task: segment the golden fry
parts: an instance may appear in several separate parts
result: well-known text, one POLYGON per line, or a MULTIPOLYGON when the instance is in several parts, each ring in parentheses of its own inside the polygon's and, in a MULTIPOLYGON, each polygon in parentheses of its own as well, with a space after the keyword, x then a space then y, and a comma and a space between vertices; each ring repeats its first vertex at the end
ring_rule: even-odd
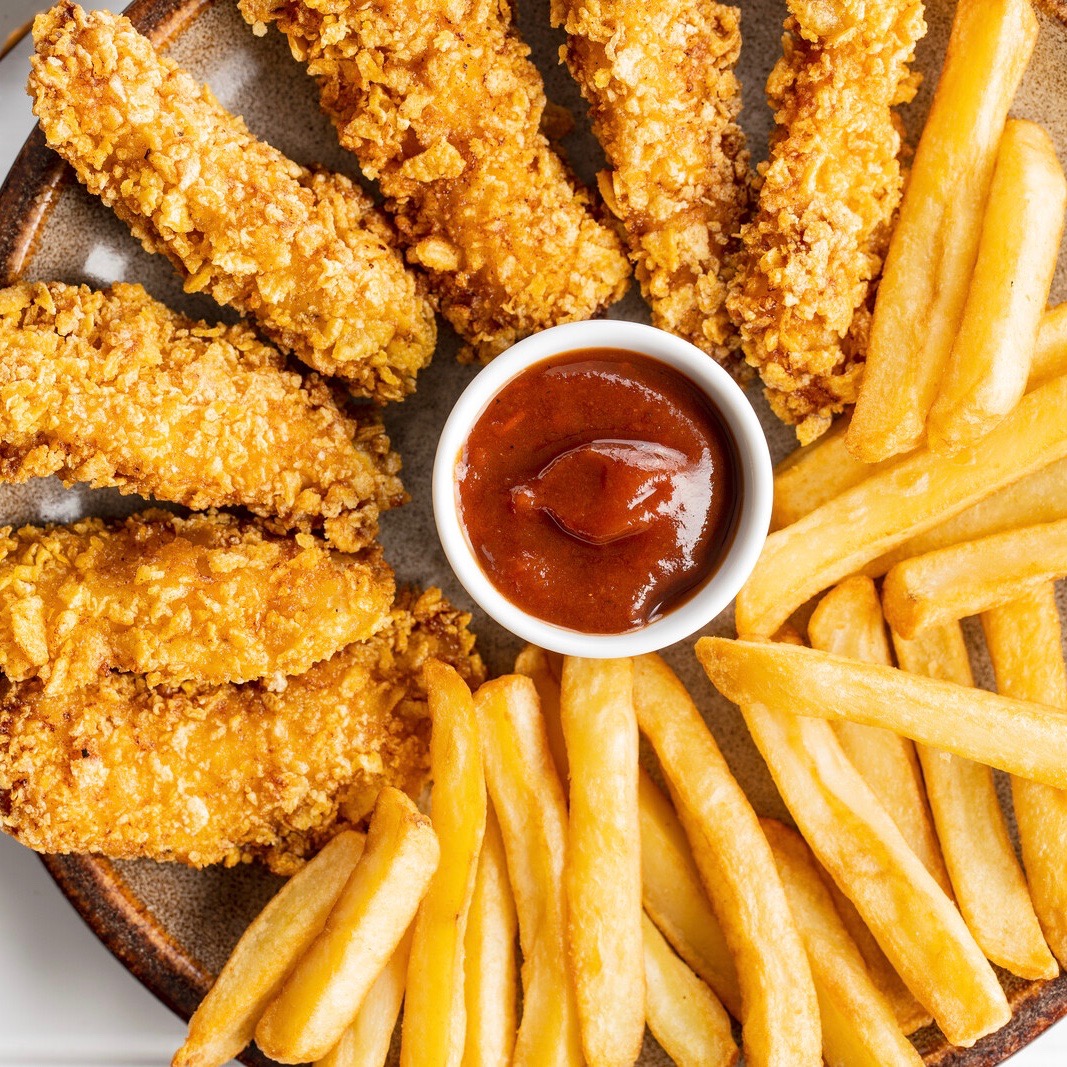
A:
POLYGON ((528 676, 534 681, 546 727, 551 754, 565 795, 569 789, 569 765, 560 714, 560 692, 563 664, 563 656, 528 644, 519 654, 515 662, 515 673, 528 676))
POLYGON ((400 1062, 402 1067, 458 1067, 463 1054, 466 1023, 464 992, 464 937, 486 822, 487 799, 479 730, 470 689, 453 667, 431 659, 422 667, 432 726, 430 741, 431 818, 441 849, 441 858, 415 920, 407 983, 400 1062))
POLYGON ((1002 137, 982 224, 981 239, 963 313, 940 390, 929 414, 928 436, 932 450, 951 455, 983 436, 1015 407, 1024 392, 1057 260, 1067 203, 1067 183, 1050 136, 1036 124, 1020 120, 1008 120, 1002 137))
POLYGON ((657 753, 699 871, 735 961, 743 1000, 743 1040, 746 1062, 753 1067, 813 1067, 821 1063, 818 1009, 808 963, 766 841, 751 806, 729 770, 711 734, 681 682, 658 656, 650 655, 634 660, 634 697, 640 727, 657 753))
POLYGON ((911 450, 919 444, 959 327, 978 250, 981 221, 994 169, 997 149, 1009 109, 1036 42, 1038 23, 1028 0, 960 0, 934 100, 916 152, 879 286, 863 382, 846 439, 851 453, 869 463, 911 450))
MULTIPOLYGON (((1053 585, 1046 583, 1014 601, 983 614, 982 622, 998 688, 1002 695, 1035 701, 1059 708, 1067 708, 1067 671, 1064 664, 1060 619, 1053 585)), ((1023 860, 1034 905, 1047 942, 1062 965, 1067 965, 1067 792, 1015 777, 1011 779, 1013 800, 1023 860)))
POLYGON ((738 1050, 733 1038, 729 1016, 711 991, 672 950, 647 915, 643 919, 644 962, 647 984, 645 1007, 649 1030, 678 1067, 732 1067, 738 1061, 738 1050))
POLYGON ((403 792, 388 786, 381 790, 371 818, 364 852, 328 918, 325 927, 298 962, 263 1015, 255 1031, 255 1041, 266 1055, 282 1063, 304 1064, 326 1055, 353 1021, 364 998, 409 928, 439 860, 439 846, 430 822, 403 792))
POLYGON ((828 1067, 915 1067, 922 1064, 922 1059, 901 1031, 891 1007, 872 982, 863 959, 840 918, 808 846, 796 832, 773 820, 760 820, 769 841, 794 915, 808 954, 820 1007, 824 1056, 828 1067))
POLYGON ((630 1066, 638 1059, 644 1032, 644 983, 641 923, 641 853, 638 810, 638 730, 633 698, 633 665, 630 659, 593 660, 568 656, 563 662, 561 716, 568 757, 572 771, 567 855, 564 875, 567 899, 569 957, 575 986, 583 1049, 590 1064, 630 1066))
POLYGON ((490 797, 500 825, 517 912, 522 955, 523 1010, 512 1063, 517 1067, 581 1067, 583 1060, 574 987, 567 963, 567 908, 564 884, 564 868, 567 845, 567 814, 565 798, 552 760, 536 689, 530 678, 512 674, 480 686, 474 698, 482 733, 486 778, 490 797))
POLYGON ((215 983, 190 1020, 188 1036, 172 1060, 172 1067, 222 1067, 251 1043, 257 1023, 289 972, 322 930, 333 907, 362 854, 364 845, 363 835, 346 830, 332 839, 306 866, 286 882, 242 935, 215 983))

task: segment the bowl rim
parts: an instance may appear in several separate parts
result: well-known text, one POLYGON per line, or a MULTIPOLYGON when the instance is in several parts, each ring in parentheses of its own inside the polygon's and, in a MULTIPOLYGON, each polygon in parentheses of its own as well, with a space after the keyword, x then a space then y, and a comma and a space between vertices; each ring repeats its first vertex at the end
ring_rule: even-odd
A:
POLYGON ((688 341, 654 327, 628 320, 597 319, 554 326, 517 342, 480 371, 456 401, 446 421, 438 443, 432 475, 433 510, 439 537, 453 572, 474 601, 501 626, 526 641, 557 653, 596 658, 626 657, 656 651, 692 637, 728 608, 754 567, 768 534, 773 492, 773 470, 765 433, 746 395, 724 368, 688 341), (684 375, 719 414, 732 437, 742 490, 729 545, 709 576, 680 604, 652 623, 622 634, 588 634, 551 623, 519 608, 496 588, 481 567, 460 516, 455 471, 469 433, 495 396, 523 372, 545 361, 572 352, 601 348, 617 349, 654 360, 684 375))

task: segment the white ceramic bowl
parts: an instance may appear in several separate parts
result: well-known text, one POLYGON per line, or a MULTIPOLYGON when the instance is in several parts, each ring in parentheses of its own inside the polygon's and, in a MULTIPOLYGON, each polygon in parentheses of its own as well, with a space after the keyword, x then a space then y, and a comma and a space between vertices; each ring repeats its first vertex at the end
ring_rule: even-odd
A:
POLYGON ((593 320, 558 326, 526 338, 505 351, 476 376, 457 401, 443 429, 436 453, 432 484, 433 505, 438 532, 448 560, 467 593, 503 627, 528 642, 559 653, 595 658, 638 655, 664 648, 702 629, 730 604, 753 569, 767 535, 772 503, 773 473, 764 431, 744 394, 726 371, 689 342, 650 326, 621 320, 593 320), (742 495, 731 545, 713 575, 682 603, 646 626, 623 634, 587 634, 547 622, 522 610, 500 593, 482 570, 461 521, 455 471, 469 433, 492 399, 511 380, 535 364, 571 351, 594 348, 618 348, 653 358, 681 372, 705 393, 728 427, 736 445, 742 495))

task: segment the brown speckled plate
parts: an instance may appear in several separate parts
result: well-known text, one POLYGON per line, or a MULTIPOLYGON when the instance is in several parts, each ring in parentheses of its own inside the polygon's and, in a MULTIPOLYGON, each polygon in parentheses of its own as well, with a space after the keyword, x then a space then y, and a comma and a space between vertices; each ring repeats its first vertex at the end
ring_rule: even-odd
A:
MULTIPOLYGON (((147 862, 114 862, 88 857, 45 857, 48 870, 101 940, 150 990, 184 1018, 192 1012, 242 930, 275 890, 278 881, 257 867, 198 871, 147 862)), ((128 10, 136 25, 213 88, 223 104, 244 115, 251 129, 302 163, 320 162, 355 176, 354 161, 339 148, 332 131, 318 111, 315 89, 276 32, 257 39, 239 17, 234 0, 138 0, 128 10)), ((229 317, 205 297, 185 295, 166 262, 143 252, 122 225, 74 181, 36 132, 26 144, 0 194, 0 278, 41 278, 101 285, 119 279, 142 282, 159 299, 207 319, 229 317)), ((382 540, 401 581, 441 585, 458 604, 468 603, 439 549, 432 518, 429 481, 437 435, 454 400, 474 372, 454 362, 455 339, 445 330, 435 363, 420 379, 417 396, 386 413, 388 428, 405 461, 405 478, 414 502, 385 518, 382 540)), ((999 1063, 1067 1013, 1067 979, 1032 984, 1001 974, 1016 1012, 1010 1025, 969 1051, 950 1048, 934 1027, 920 1032, 916 1040, 930 1065, 984 1065, 999 1063)), ((667 655, 697 697, 733 769, 762 814, 786 815, 736 711, 711 692, 686 641, 667 655)), ((779 0, 745 0, 741 74, 745 87, 744 122, 756 155, 765 146, 770 120, 763 102, 763 83, 778 54, 784 6, 779 0)), ((554 101, 572 109, 579 121, 565 147, 582 178, 591 180, 601 158, 589 133, 577 92, 557 59, 558 37, 548 27, 547 0, 523 0, 519 20, 554 101)), ((1036 54, 1022 88, 1016 112, 1046 124, 1067 159, 1067 30, 1045 18, 1036 54)), ((0 486, 0 522, 68 520, 87 513, 114 514, 132 511, 140 502, 112 491, 66 490, 52 478, 20 486, 0 486)), ((905 116, 913 137, 922 120, 945 41, 951 10, 950 0, 930 0, 930 33, 920 46, 918 65, 928 76, 925 88, 905 116)), ((491 670, 504 671, 510 666, 519 643, 476 612, 475 627, 491 670)), ((792 449, 793 440, 752 393, 777 460, 792 449)), ((980 684, 989 684, 991 674, 977 630, 967 631, 980 684)), ((610 314, 648 321, 644 305, 633 293, 610 314)), ((669 1062, 649 1037, 640 1063, 652 1065, 669 1062)), ((728 612, 706 632, 732 634, 733 619, 728 612)), ((1067 295, 1062 267, 1053 293, 1058 300, 1067 295)), ((244 1062, 265 1064, 252 1050, 244 1062)))

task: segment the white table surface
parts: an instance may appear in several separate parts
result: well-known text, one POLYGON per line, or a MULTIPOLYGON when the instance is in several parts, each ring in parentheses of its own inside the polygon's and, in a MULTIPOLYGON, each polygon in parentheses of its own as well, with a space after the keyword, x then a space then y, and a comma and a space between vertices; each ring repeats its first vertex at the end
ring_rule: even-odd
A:
MULTIPOLYGON (((179 1044, 184 1030, 178 1019, 139 984, 96 939, 54 885, 34 854, 0 834, 0 1066, 5 1067, 81 1067, 86 1064, 113 1067, 164 1067, 179 1044)), ((30 46, 25 40, 0 63, 0 175, 5 175, 34 122, 25 88, 30 46)), ((1018 1067, 1063 1067, 1067 1062, 1067 1025, 1059 1024, 1010 1062, 1018 1067)), ((49 3, 39 0, 0 0, 0 41, 49 3)), ((113 1, 93 5, 119 11, 126 3, 113 1)))

